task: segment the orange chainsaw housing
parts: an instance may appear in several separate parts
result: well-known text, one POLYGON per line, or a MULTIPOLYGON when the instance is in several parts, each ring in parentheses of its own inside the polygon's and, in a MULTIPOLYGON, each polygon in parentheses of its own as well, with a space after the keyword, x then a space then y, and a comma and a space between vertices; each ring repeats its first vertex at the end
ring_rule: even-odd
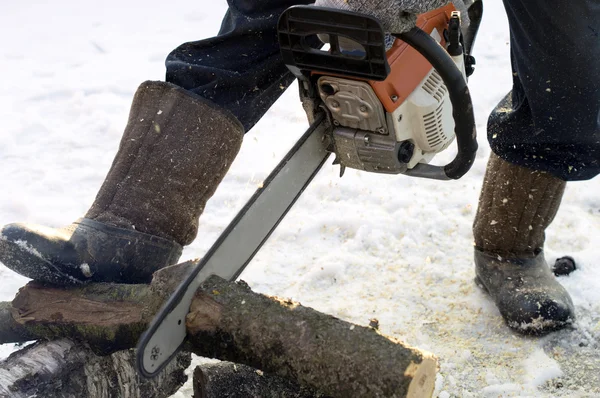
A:
MULTIPOLYGON (((419 52, 400 39, 396 39, 393 45, 386 54, 391 71, 384 81, 366 80, 354 77, 351 79, 368 81, 387 112, 391 113, 400 106, 417 87, 433 67, 419 52)), ((440 44, 445 47, 444 31, 447 27, 452 12, 457 10, 451 2, 446 6, 418 15, 416 26, 430 35, 436 29, 440 44)), ((326 75, 341 77, 345 76, 335 73, 325 73, 313 70, 312 75, 326 75)))
MULTIPOLYGON (((368 81, 387 112, 391 113, 403 103, 430 71, 432 67, 430 63, 416 50, 397 38, 393 45, 387 52, 387 56, 391 71, 387 78, 383 81, 368 81)), ((451 13, 457 9, 451 3, 446 6, 419 15, 416 26, 425 32, 431 34, 436 28, 442 47, 446 44, 443 32, 447 28, 451 13)))

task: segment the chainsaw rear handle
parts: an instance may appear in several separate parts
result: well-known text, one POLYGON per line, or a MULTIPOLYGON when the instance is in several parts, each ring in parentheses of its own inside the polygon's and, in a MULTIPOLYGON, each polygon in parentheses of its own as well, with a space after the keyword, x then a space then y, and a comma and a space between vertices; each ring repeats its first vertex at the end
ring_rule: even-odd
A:
POLYGON ((455 158, 445 166, 436 166, 418 163, 414 168, 407 170, 404 174, 411 176, 445 180, 461 178, 471 167, 474 161, 478 146, 476 138, 476 129, 472 103, 467 84, 461 72, 447 52, 433 38, 418 27, 414 27, 408 32, 393 35, 417 50, 420 54, 424 56, 437 71, 442 79, 448 90, 449 97, 452 104, 452 112, 455 125, 455 134, 457 142, 458 152, 455 158))

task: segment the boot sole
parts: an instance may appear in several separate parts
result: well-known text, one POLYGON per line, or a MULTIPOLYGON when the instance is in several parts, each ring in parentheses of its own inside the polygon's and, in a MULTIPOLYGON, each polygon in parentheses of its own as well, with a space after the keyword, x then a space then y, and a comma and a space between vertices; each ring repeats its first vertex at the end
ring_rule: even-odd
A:
POLYGON ((64 285, 68 284, 72 285, 83 284, 84 282, 74 278, 71 276, 62 272, 53 264, 49 261, 44 259, 36 253, 34 249, 28 248, 24 242, 22 243, 13 242, 0 237, 0 260, 6 267, 19 274, 37 281, 57 285, 64 285))

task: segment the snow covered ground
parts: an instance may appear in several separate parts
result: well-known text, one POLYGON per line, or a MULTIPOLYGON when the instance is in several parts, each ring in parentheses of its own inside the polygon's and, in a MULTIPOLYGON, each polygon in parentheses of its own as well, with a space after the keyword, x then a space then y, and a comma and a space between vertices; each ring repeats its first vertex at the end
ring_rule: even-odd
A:
MULTIPOLYGON (((547 260, 568 254, 576 259, 580 270, 560 280, 572 295, 579 316, 575 328, 537 339, 518 336, 507 329, 492 302, 473 284, 471 227, 489 148, 484 140, 487 114, 510 87, 508 33, 501 1, 488 1, 477 45, 477 71, 470 81, 479 130, 481 148, 471 172, 458 182, 438 182, 349 171, 340 180, 338 168, 327 164, 242 277, 257 291, 294 299, 319 310, 362 325, 374 317, 379 318, 381 331, 438 355, 441 365, 436 385, 437 397, 600 397, 600 266, 600 180, 569 184, 560 212, 547 233, 547 260)), ((216 34, 226 1, 154 0, 107 0, 99 2, 24 0, 2 4, 0 26, 0 225, 19 221, 61 226, 83 215, 94 198, 115 153, 126 120, 131 97, 141 80, 164 78, 164 56, 181 42, 195 40, 216 34)), ((200 257, 259 184, 306 127, 304 114, 292 87, 246 137, 240 155, 203 215, 198 239, 184 251, 184 259, 200 257)), ((8 301, 27 280, 0 266, 0 300, 8 301)), ((0 345, 0 356, 7 356, 15 347, 0 345)), ((175 395, 180 398, 192 396, 189 386, 175 395)), ((447 162, 453 154, 444 153, 436 161, 447 162)))

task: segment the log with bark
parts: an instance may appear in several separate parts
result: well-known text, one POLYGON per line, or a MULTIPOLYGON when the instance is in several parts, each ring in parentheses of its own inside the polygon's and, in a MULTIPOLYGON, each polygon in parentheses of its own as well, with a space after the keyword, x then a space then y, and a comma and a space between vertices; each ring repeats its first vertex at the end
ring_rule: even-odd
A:
POLYGON ((249 397, 272 398, 320 398, 325 396, 313 390, 303 387, 292 381, 278 376, 270 375, 245 365, 223 361, 218 362, 205 362, 197 366, 193 373, 193 384, 194 398, 245 398, 249 397))
MULTIPOLYGON (((290 301, 266 296, 252 292, 245 283, 233 283, 214 276, 205 281, 195 296, 186 320, 188 339, 186 349, 199 355, 248 365, 266 372, 293 380, 301 385, 329 396, 426 397, 432 395, 438 362, 433 356, 380 333, 373 328, 357 326, 290 301)), ((10 324, 9 333, 0 333, 0 343, 13 341, 15 335, 25 334, 39 338, 54 339, 66 336, 88 342, 93 349, 102 354, 135 346, 140 335, 165 298, 192 264, 191 262, 161 270, 150 285, 129 285, 101 284, 72 288, 57 288, 31 283, 19 291, 8 312, 11 319, 0 319, 10 324)), ((5 310, 0 316, 7 317, 5 310)))

